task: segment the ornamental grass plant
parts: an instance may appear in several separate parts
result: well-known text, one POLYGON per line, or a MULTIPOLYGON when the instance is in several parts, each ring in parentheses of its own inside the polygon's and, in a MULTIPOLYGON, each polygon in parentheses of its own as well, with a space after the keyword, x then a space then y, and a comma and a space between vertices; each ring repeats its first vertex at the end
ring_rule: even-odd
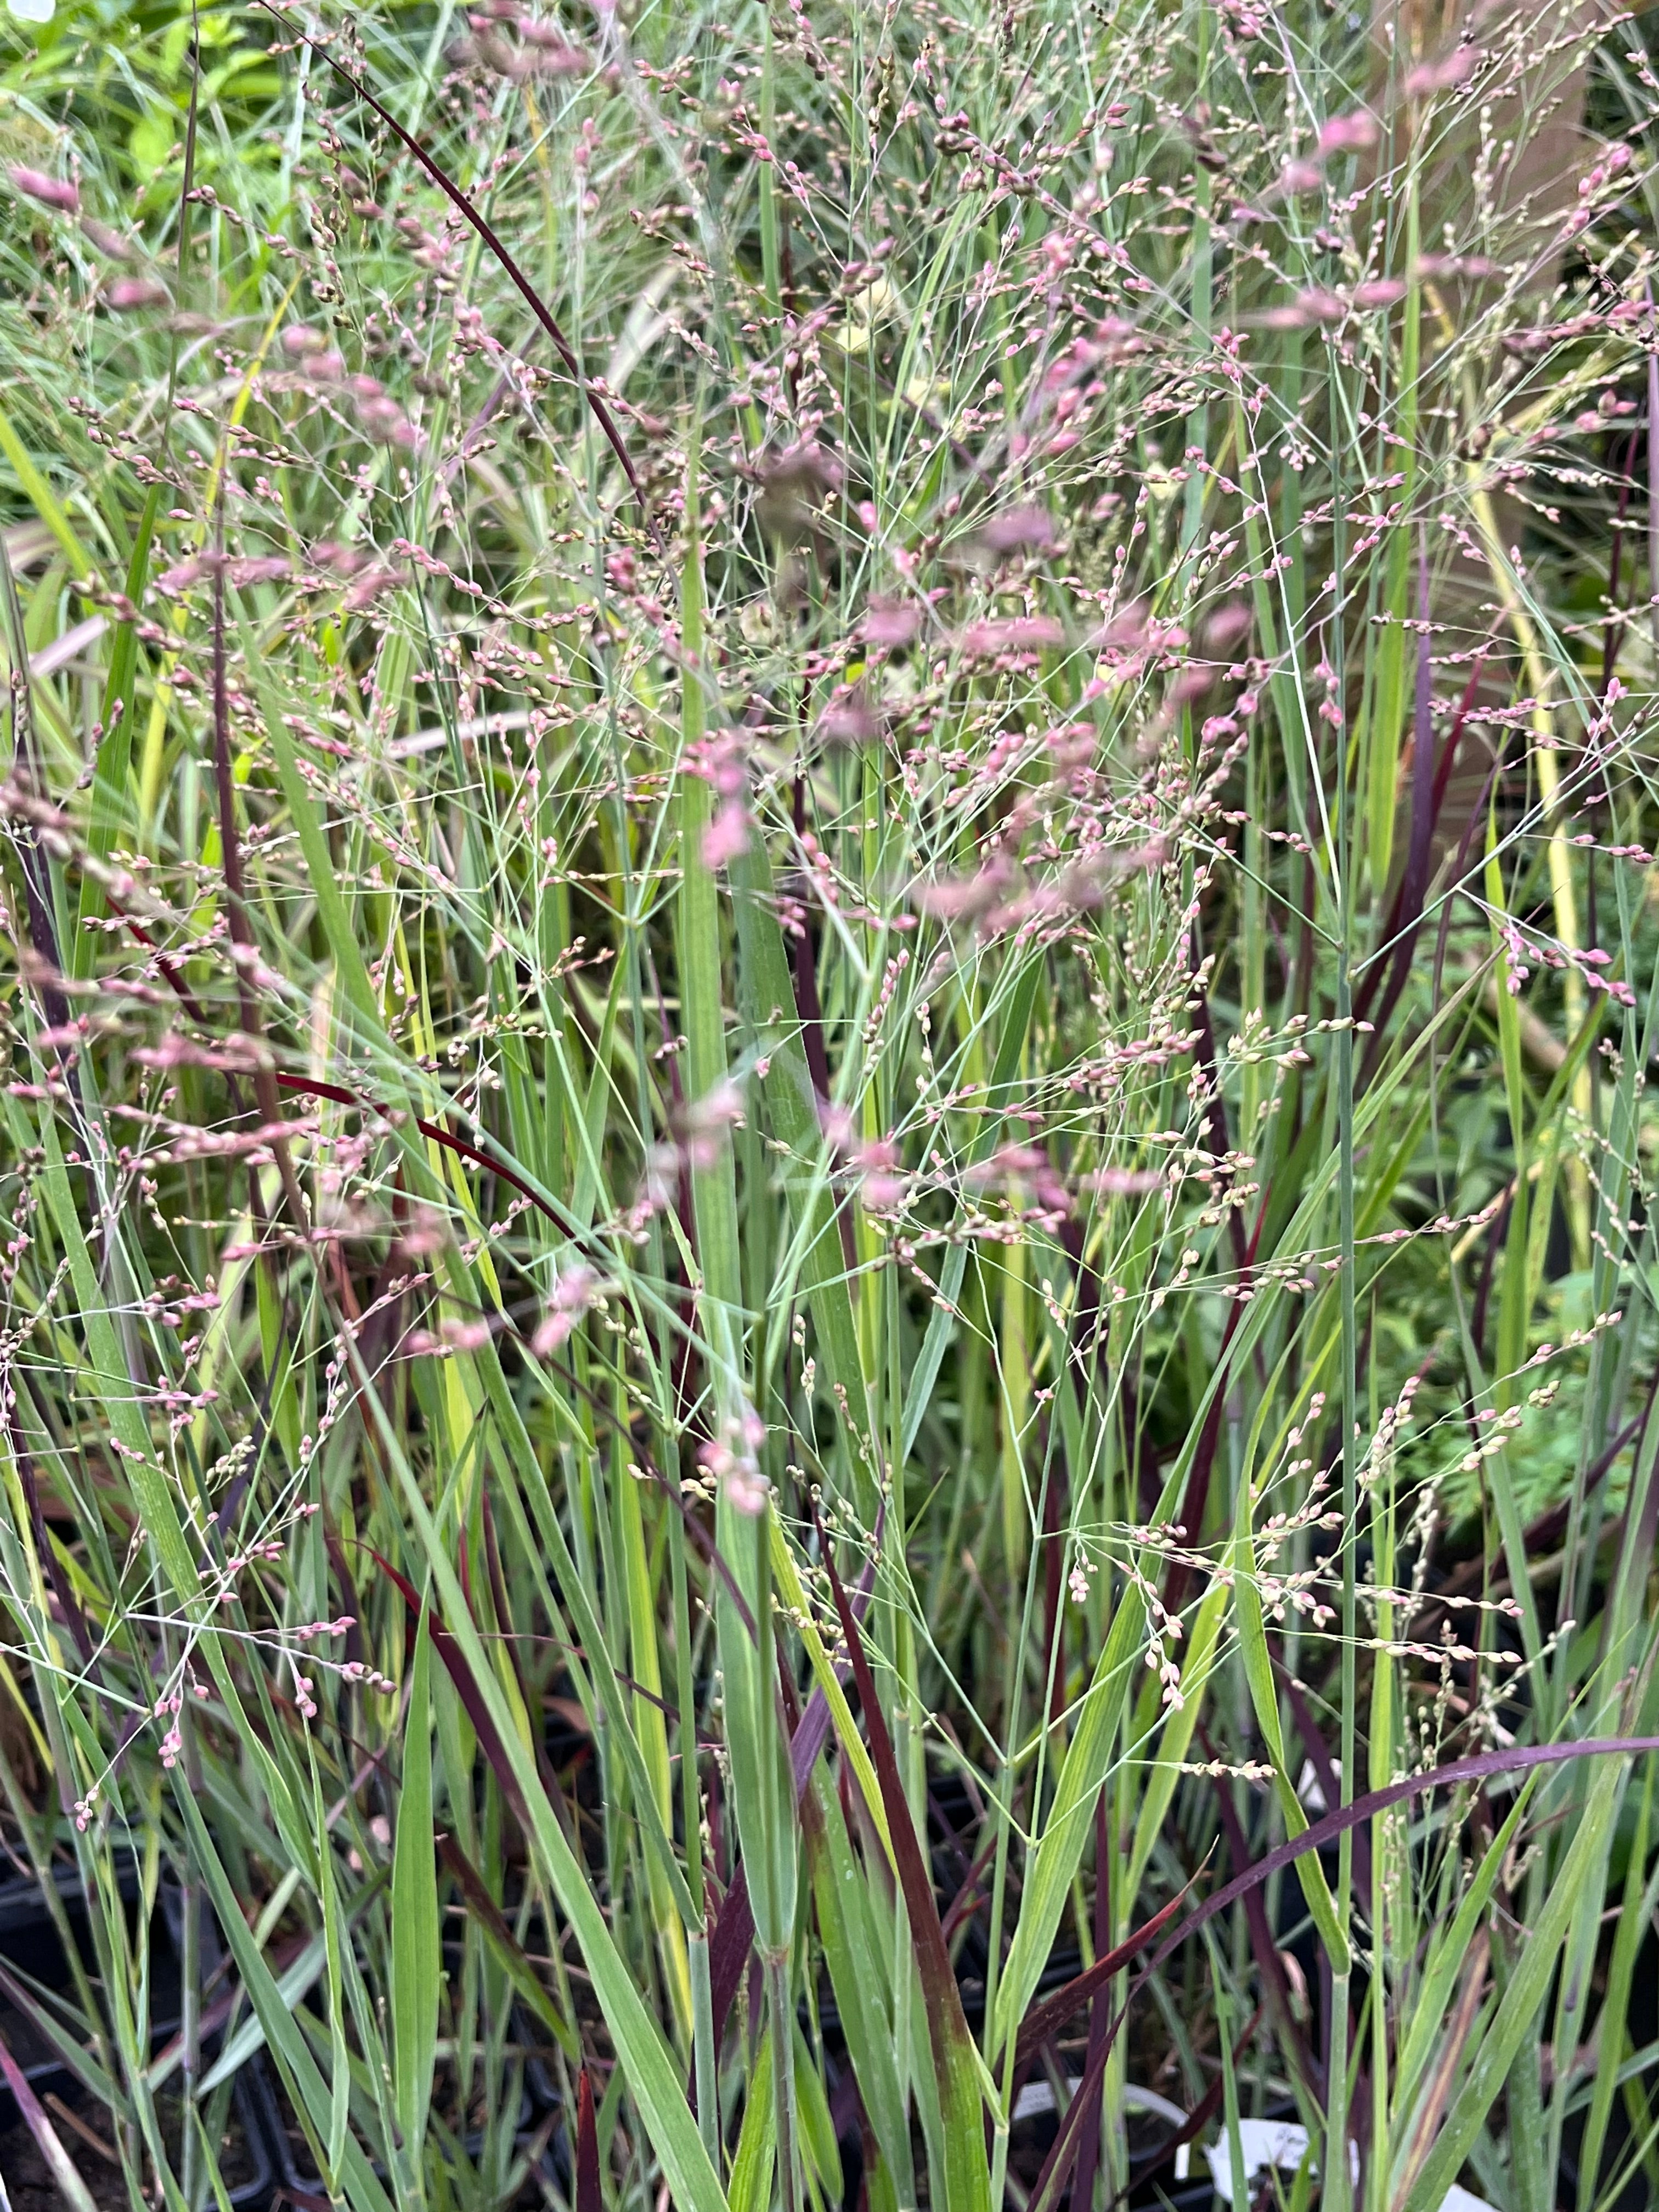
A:
POLYGON ((1629 2212, 1659 2200, 1658 1274, 1648 1077, 1659 1021, 1657 80, 1641 18, 1587 0, 379 0, 13 1, 0 46, 0 641, 9 675, 0 761, 0 1844, 55 1965, 0 1947, 0 2203, 219 2212, 254 2186, 303 2211, 1050 2212, 1250 2202, 1266 2212, 1629 2212))

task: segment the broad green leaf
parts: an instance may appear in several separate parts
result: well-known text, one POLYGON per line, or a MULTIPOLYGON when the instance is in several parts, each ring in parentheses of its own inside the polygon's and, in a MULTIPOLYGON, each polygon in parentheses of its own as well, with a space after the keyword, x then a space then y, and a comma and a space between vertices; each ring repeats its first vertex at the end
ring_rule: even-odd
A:
POLYGON ((763 1957, 778 1957, 789 1948, 794 1921, 798 1864, 794 1790, 787 1747, 778 1720, 768 1525, 772 1516, 769 1503, 759 1513, 741 1511, 723 1493, 716 1508, 716 1537, 759 1632, 751 1632, 723 1577, 716 1583, 715 1611, 724 1689, 732 1798, 758 1942, 763 1957))
POLYGON ((769 2026, 763 2032, 752 2064, 747 2070, 748 2088, 736 2154, 732 2161, 729 2200, 732 2212, 770 2212, 776 2149, 776 2112, 774 2088, 775 2069, 771 2063, 772 2031, 769 2026))
POLYGON ((424 1613, 416 1636, 394 1849, 391 1897, 392 1954, 391 1967, 396 2113, 405 2146, 416 2152, 424 2139, 435 2057, 441 1970, 432 1786, 430 1674, 430 1638, 424 1613))

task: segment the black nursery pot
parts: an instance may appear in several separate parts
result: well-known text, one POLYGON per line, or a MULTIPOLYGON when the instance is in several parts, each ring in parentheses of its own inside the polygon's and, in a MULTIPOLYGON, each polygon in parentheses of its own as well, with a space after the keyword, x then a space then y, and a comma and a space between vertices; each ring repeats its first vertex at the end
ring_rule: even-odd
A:
MULTIPOLYGON (((331 2202, 325 2185, 313 2166, 304 2133, 291 2116, 286 2099, 264 2067, 259 2076, 276 2177, 289 2203, 301 2212, 330 2212, 331 2202)), ((526 2063, 526 2077, 514 2136, 520 2148, 540 2133, 548 2112, 562 2112, 562 2101, 547 2069, 538 2060, 526 2063), (530 2078, 532 2066, 538 2079, 534 2085, 530 2078)), ((567 2197, 572 2186, 568 2137, 562 2120, 550 2133, 532 2170, 567 2197)), ((476 2160, 484 2143, 482 2131, 473 2131, 462 2139, 462 2149, 476 2160)), ((390 2185, 390 2176, 377 2159, 372 2168, 381 2183, 390 2185)), ((540 2200, 526 2196, 526 2203, 540 2200)))
MULTIPOLYGON (((43 2104, 97 2203, 125 2211, 130 2202, 122 2174, 47 2100, 66 2107, 98 2140, 108 2141, 109 2118, 15 2007, 0 1993, 0 2032, 37 2099, 43 2104)), ((27 1878, 0 1884, 0 1964, 52 1990, 68 1986, 72 1972, 57 1926, 39 1886, 27 1878)), ((264 2208, 276 2185, 269 2129, 260 2106, 258 2060, 238 2076, 230 2106, 239 2141, 226 2179, 231 2205, 264 2208)), ((0 2083, 0 2165, 14 2212, 46 2212, 60 2202, 10 2091, 0 2083)), ((179 2031, 179 2000, 175 1940, 162 1941, 155 1947, 155 1978, 152 2007, 153 2050, 161 2051, 179 2031)), ((71 1939, 90 1975, 97 1972, 84 1894, 76 1869, 64 1866, 54 1876, 71 1939)), ((120 1867, 120 1893, 131 1906, 140 1893, 137 1868, 129 1860, 120 1867)), ((174 1939, 179 1923, 163 1896, 162 1933, 174 1939)), ((208 2039, 204 2050, 210 2057, 217 2039, 208 2039)), ((165 2089, 160 2100, 165 2114, 168 2100, 165 2089)))

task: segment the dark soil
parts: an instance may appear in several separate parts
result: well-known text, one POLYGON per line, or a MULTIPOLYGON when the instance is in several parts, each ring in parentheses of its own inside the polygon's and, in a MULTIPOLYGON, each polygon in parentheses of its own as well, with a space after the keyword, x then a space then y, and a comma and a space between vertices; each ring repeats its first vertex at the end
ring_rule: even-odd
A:
MULTIPOLYGON (((61 2212, 63 2199, 27 2126, 19 2123, 0 2135, 0 2172, 14 2212, 61 2212)), ((99 2212, 130 2212, 130 2200, 121 2172, 96 2154, 64 2125, 54 2121, 99 2212)))
MULTIPOLYGON (((63 2198, 27 2125, 19 2121, 0 2134, 0 2172, 13 2212, 62 2212, 63 2198)), ((48 2108, 48 2115, 100 2212, 130 2212, 131 2201, 120 2168, 99 2154, 70 2124, 48 2108)), ((257 2178, 264 2164, 246 2139, 240 2114, 234 2103, 220 2151, 220 2172, 228 2194, 257 2178)), ((108 2142, 111 2134, 108 2114, 82 2098, 64 2098, 94 2132, 108 2142)), ((170 2146, 177 2143, 180 2115, 179 2100, 164 2093, 156 2102, 164 2139, 170 2146)))

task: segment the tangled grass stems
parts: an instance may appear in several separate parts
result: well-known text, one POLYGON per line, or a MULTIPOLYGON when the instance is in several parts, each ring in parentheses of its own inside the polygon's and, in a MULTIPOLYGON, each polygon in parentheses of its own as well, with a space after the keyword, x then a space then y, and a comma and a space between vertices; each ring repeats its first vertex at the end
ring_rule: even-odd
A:
POLYGON ((1656 1261, 1647 1202, 1655 996, 1653 72, 1639 23, 1595 5, 1333 10, 1314 0, 1130 0, 1109 8, 416 5, 145 13, 74 0, 7 30, 0 475, 9 682, 0 1297, 0 1839, 38 1901, 50 1973, 0 1948, 0 2049, 16 2118, 0 2156, 11 2201, 218 2205, 246 2178, 300 2204, 981 2212, 1184 2201, 1186 2157, 1297 2212, 1442 2212, 1459 2187, 1508 2212, 1625 2212, 1655 2189, 1656 1261))

